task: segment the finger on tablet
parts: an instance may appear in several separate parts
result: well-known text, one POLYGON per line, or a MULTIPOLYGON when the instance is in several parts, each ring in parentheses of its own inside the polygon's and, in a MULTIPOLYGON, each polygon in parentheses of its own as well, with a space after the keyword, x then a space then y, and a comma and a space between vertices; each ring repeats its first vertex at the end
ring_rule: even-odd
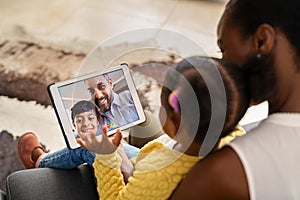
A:
POLYGON ((81 138, 84 134, 81 133, 81 131, 77 131, 77 133, 81 138))
POLYGON ((80 137, 81 138, 85 139, 88 138, 92 138, 96 136, 96 132, 93 131, 85 133, 80 131, 77 131, 77 133, 80 137))
POLYGON ((82 139, 80 138, 76 138, 76 142, 79 144, 81 144, 79 145, 83 147, 86 148, 82 139))
POLYGON ((107 136, 107 125, 102 125, 102 134, 105 136, 107 136))
POLYGON ((112 141, 112 142, 115 146, 119 146, 121 142, 122 138, 122 134, 120 129, 118 129, 114 135, 112 141))

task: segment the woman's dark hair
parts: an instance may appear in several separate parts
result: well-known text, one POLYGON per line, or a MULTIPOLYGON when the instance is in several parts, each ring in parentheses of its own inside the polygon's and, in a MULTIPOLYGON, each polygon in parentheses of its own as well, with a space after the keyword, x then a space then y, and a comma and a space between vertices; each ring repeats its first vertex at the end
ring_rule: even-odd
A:
POLYGON ((277 28, 285 34, 290 43, 295 49, 297 53, 297 57, 300 57, 300 22, 299 24, 300 18, 300 0, 230 0, 226 6, 226 11, 225 9, 224 16, 230 21, 234 24, 239 26, 242 34, 245 38, 255 32, 259 25, 266 23, 276 28, 277 28))
POLYGON ((203 142, 210 124, 214 124, 218 120, 224 120, 224 113, 214 113, 212 119, 212 100, 209 90, 213 90, 216 95, 213 96, 213 102, 216 110, 221 112, 226 105, 226 114, 224 126, 220 137, 224 137, 234 130, 237 124, 244 115, 249 105, 249 99, 248 90, 246 84, 246 75, 239 68, 232 63, 227 62, 217 59, 205 57, 196 56, 187 58, 178 63, 174 68, 175 70, 169 70, 165 79, 165 85, 162 89, 162 105, 168 105, 166 109, 172 109, 168 102, 164 102, 174 89, 180 88, 180 92, 177 97, 180 103, 180 110, 185 109, 185 114, 181 116, 181 120, 189 130, 189 127, 194 130, 198 127, 194 142, 203 142), (191 95, 197 96, 196 97, 198 105, 194 105, 190 102, 191 95), (191 89, 187 88, 187 84, 181 84, 180 80, 181 78, 185 79, 193 90, 191 94, 191 89), (199 116, 199 110, 200 112, 200 120, 197 122, 195 116, 199 116), (217 81, 218 77, 220 80, 220 74, 223 81, 217 81), (221 73, 216 73, 216 69, 221 73), (194 109, 198 106, 199 109, 194 109))
POLYGON ((95 111, 97 118, 99 118, 99 114, 97 106, 91 101, 83 100, 80 101, 74 104, 72 108, 71 109, 71 114, 72 122, 74 122, 75 116, 84 112, 87 112, 92 110, 95 111))

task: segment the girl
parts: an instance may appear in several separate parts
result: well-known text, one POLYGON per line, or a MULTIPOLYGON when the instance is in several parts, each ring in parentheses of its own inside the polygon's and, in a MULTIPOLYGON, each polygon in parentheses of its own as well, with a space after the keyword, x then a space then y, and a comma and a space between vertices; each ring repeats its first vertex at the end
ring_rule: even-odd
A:
MULTIPOLYGON (((133 174, 129 179, 127 184, 124 183, 122 174, 120 171, 121 159, 116 152, 117 147, 120 143, 122 136, 120 130, 112 137, 107 137, 106 132, 107 127, 103 126, 103 135, 102 139, 96 138, 95 134, 84 135, 80 134, 78 141, 82 146, 96 153, 96 158, 94 162, 95 174, 98 186, 98 192, 101 199, 168 199, 178 184, 185 176, 192 166, 200 159, 199 152, 202 146, 207 149, 207 145, 203 146, 206 136, 211 140, 211 135, 217 135, 217 138, 225 137, 234 130, 237 124, 245 113, 249 104, 249 100, 244 80, 246 80, 242 72, 230 63, 226 63, 220 60, 203 57, 192 57, 179 62, 174 69, 170 69, 167 74, 165 80, 161 93, 161 102, 162 108, 160 112, 160 119, 164 123, 163 128, 166 133, 180 144, 180 151, 170 149, 160 142, 155 140, 144 146, 140 151, 136 159, 135 168, 133 174), (218 123, 224 121, 220 131, 216 126, 210 126, 218 123), (221 74, 224 84, 217 84, 221 74), (220 73, 216 73, 216 66, 220 73), (213 109, 218 112, 212 113, 213 109), (210 135, 206 135, 207 131, 210 135)), ((218 144, 214 144, 210 149, 217 148, 218 144)))

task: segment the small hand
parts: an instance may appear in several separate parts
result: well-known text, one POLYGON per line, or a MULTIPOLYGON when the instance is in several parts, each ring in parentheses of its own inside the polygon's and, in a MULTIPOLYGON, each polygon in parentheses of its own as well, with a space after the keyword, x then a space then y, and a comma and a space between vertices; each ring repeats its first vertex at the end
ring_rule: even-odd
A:
POLYGON ((78 133, 80 137, 76 139, 79 144, 83 147, 89 150, 99 154, 108 154, 112 153, 116 150, 120 143, 122 138, 122 134, 119 128, 114 135, 110 137, 107 136, 107 126, 103 124, 102 129, 102 137, 96 137, 96 133, 90 134, 86 134, 78 133))

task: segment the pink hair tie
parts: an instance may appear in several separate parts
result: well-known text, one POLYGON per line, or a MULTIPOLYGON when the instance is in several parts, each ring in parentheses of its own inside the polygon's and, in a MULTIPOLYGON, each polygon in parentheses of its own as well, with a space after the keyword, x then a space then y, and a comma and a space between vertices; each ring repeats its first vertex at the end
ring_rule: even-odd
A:
POLYGON ((180 107, 178 99, 176 95, 175 91, 172 91, 169 96, 168 98, 168 102, 171 107, 173 108, 176 113, 179 113, 180 111, 180 107))

